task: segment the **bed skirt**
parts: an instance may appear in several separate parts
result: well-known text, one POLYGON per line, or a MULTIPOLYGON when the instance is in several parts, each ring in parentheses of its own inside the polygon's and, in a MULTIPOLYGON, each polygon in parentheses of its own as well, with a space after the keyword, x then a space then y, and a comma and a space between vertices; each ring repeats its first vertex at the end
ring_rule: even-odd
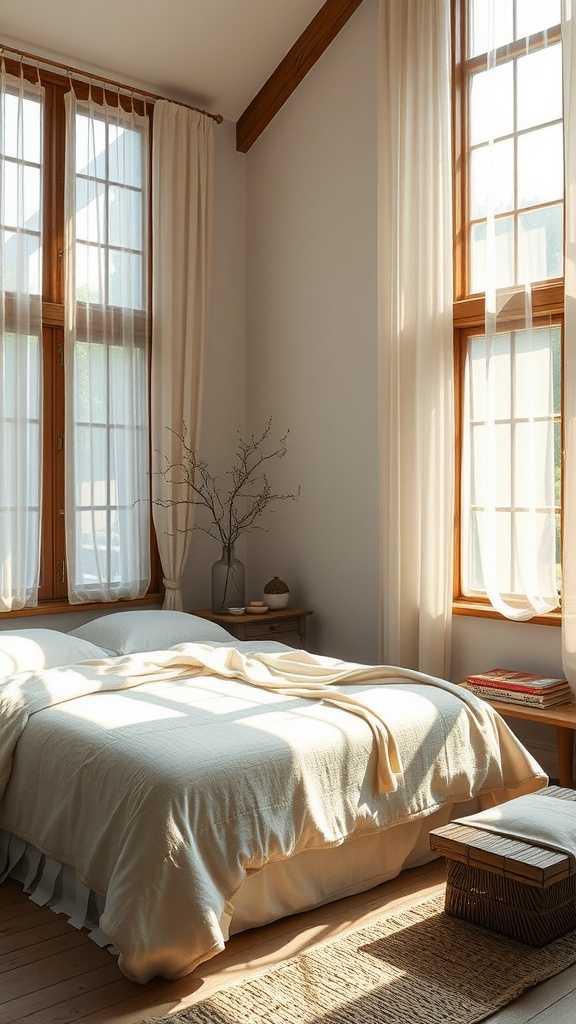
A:
POLYGON ((79 881, 73 868, 51 859, 29 843, 7 832, 0 830, 0 885, 9 877, 23 884, 23 890, 36 905, 49 908, 56 913, 65 915, 72 926, 78 929, 87 928, 90 937, 97 945, 109 949, 112 954, 117 955, 117 951, 99 927, 99 920, 104 907, 105 898, 95 893, 79 881))
MULTIPOLYGON (((250 873, 233 900, 233 914, 223 924, 225 937, 278 920, 375 887, 395 877, 404 869, 421 865, 437 857, 430 849, 428 836, 431 829, 446 824, 454 817, 472 813, 478 809, 478 800, 472 800, 465 803, 444 805, 429 816, 408 820, 388 830, 352 836, 338 847, 305 851, 286 861, 270 863, 257 873, 250 873)), ((31 844, 6 831, 0 830, 0 884, 10 877, 23 885, 24 891, 35 904, 65 915, 72 926, 78 929, 85 928, 94 942, 117 956, 118 952, 99 926, 99 921, 105 905, 105 896, 97 894, 78 880, 74 868, 51 859, 31 844)))

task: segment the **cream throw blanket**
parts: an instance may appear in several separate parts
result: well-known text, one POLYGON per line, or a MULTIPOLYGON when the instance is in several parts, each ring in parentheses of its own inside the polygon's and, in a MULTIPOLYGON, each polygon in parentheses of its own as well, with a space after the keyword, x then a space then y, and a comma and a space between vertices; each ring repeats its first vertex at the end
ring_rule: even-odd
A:
POLYGON ((13 752, 30 716, 45 709, 97 692, 121 691, 148 682, 171 681, 203 675, 239 680, 252 686, 307 700, 321 700, 361 717, 371 727, 376 747, 376 790, 383 793, 396 791, 402 768, 396 742, 385 720, 372 708, 349 694, 337 691, 333 687, 373 682, 384 683, 386 678, 403 679, 432 685, 455 694, 467 707, 469 713, 481 720, 478 701, 465 690, 446 681, 413 670, 391 666, 376 666, 348 663, 299 650, 265 653, 244 653, 235 648, 196 643, 178 645, 165 651, 148 652, 80 664, 81 671, 54 669, 33 673, 17 673, 0 686, 0 798, 9 779, 13 752))

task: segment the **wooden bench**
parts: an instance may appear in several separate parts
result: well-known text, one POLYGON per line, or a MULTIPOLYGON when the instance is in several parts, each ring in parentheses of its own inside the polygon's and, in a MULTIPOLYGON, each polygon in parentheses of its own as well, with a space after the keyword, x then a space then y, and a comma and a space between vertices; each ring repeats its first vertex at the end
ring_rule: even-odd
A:
MULTIPOLYGON (((570 855, 490 832, 454 822, 430 832, 430 848, 446 856, 448 868, 445 910, 451 915, 533 946, 542 946, 576 928, 576 861, 570 855)), ((543 791, 543 795, 555 799, 576 801, 576 791, 554 786, 543 791)), ((505 805, 503 805, 503 831, 505 827, 505 805)))

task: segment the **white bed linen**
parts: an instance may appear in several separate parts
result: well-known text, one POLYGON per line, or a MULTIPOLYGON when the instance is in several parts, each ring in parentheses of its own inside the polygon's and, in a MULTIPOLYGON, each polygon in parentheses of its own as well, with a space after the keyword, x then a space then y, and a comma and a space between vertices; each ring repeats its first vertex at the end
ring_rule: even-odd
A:
MULTIPOLYGON (((222 950, 236 895, 247 877, 268 865, 306 851, 338 846, 352 835, 379 831, 435 812, 441 806, 474 798, 494 802, 534 790, 546 783, 545 774, 490 706, 466 696, 466 704, 451 685, 387 681, 343 688, 383 718, 396 741, 404 772, 395 793, 376 792, 374 784, 376 759, 372 731, 365 720, 336 707, 260 690, 233 679, 208 677, 144 683, 118 693, 82 691, 91 669, 77 666, 81 696, 32 715, 16 746, 12 773, 0 810, 0 827, 28 841, 60 863, 72 865, 84 885, 106 897, 101 927, 120 952, 120 967, 127 976, 143 982, 155 974, 176 978, 222 950)), ((281 645, 236 645, 242 649, 282 650, 281 645)))

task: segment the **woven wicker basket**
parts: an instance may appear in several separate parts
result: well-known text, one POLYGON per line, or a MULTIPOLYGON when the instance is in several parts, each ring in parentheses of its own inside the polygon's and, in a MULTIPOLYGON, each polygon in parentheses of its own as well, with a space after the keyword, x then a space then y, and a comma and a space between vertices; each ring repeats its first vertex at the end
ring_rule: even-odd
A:
MULTIPOLYGON (((566 854, 463 825, 453 823, 430 833, 431 847, 447 856, 448 870, 445 909, 448 914, 505 935, 532 946, 541 947, 576 928, 576 866, 572 857, 566 854)), ((545 794, 556 799, 576 800, 576 792, 551 786, 545 794)))
POLYGON ((471 867, 457 862, 449 862, 445 908, 448 914, 505 935, 532 946, 540 947, 576 928, 576 876, 569 877, 546 888, 536 888, 513 878, 507 878, 489 871, 471 867))

